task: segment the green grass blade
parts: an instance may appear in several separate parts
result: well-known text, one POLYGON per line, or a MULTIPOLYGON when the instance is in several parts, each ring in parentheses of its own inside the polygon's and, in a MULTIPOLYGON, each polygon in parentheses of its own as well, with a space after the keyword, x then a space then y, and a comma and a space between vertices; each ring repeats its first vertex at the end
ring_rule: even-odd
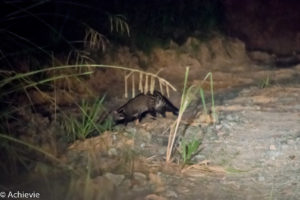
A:
POLYGON ((204 92, 203 88, 200 88, 200 94, 203 107, 203 109, 205 114, 208 114, 205 100, 204 92))

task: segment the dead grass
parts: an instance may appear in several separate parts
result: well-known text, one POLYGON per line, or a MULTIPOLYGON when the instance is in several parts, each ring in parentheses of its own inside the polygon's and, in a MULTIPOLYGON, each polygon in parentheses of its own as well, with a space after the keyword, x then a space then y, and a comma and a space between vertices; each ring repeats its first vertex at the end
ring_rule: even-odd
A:
POLYGON ((210 165, 210 161, 206 160, 205 160, 200 163, 191 165, 184 168, 181 171, 184 175, 193 177, 206 176, 225 176, 226 172, 226 171, 223 167, 210 165))

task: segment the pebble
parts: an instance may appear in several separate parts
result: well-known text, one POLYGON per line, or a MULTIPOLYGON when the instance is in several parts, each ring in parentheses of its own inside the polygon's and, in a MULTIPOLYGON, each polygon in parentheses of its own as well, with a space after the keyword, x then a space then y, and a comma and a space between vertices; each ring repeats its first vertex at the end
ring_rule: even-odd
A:
POLYGON ((166 192, 166 196, 170 198, 178 198, 178 194, 174 191, 170 190, 166 192))
MULTIPOLYGON (((129 133, 133 134, 134 135, 135 135, 137 131, 136 128, 130 127, 131 128, 126 128, 126 132, 129 133)), ((124 135, 125 135, 125 134, 124 133, 124 135)))
POLYGON ((145 185, 147 181, 147 176, 145 174, 138 172, 134 172, 133 176, 135 180, 137 180, 138 181, 140 185, 145 185))
POLYGON ((234 119, 232 115, 227 115, 226 118, 226 120, 231 121, 235 120, 234 119))
POLYGON ((219 130, 223 128, 223 125, 219 124, 217 125, 216 126, 216 130, 219 130))
POLYGON ((207 158, 203 155, 199 154, 197 156, 196 154, 193 158, 193 161, 197 161, 200 162, 206 159, 207 158))
POLYGON ((111 156, 117 156, 118 154, 116 149, 114 148, 110 148, 108 151, 108 155, 111 156))
POLYGON ((226 133, 222 131, 218 131, 217 134, 218 136, 222 136, 226 134, 226 133))
POLYGON ((263 176, 259 176, 258 181, 262 182, 266 180, 265 179, 263 176))
POLYGON ((295 141, 290 139, 286 142, 290 145, 296 144, 295 143, 295 141))
POLYGON ((285 150, 289 148, 289 145, 284 144, 281 146, 283 150, 285 150))
POLYGON ((276 150, 276 149, 275 145, 270 145, 269 149, 272 150, 276 150))

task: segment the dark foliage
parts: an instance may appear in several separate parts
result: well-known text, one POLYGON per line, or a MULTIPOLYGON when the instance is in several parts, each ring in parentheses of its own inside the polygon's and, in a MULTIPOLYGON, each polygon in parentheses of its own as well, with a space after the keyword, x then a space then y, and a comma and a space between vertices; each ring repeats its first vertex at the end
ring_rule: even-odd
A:
MULTIPOLYGON (((119 44, 124 44, 141 49, 147 49, 157 44, 162 44, 166 41, 172 39, 179 43, 184 41, 187 36, 193 35, 198 36, 202 34, 208 34, 213 30, 220 29, 223 16, 223 8, 220 0, 129 0, 119 0, 103 1, 93 0, 89 1, 69 0, 46 0, 42 1, 24 0, 10 0, 0 2, 0 30, 2 58, 1 62, 5 61, 5 65, 20 65, 20 63, 14 63, 15 59, 19 62, 35 62, 27 56, 38 58, 42 60, 47 57, 52 53, 58 54, 67 52, 71 49, 81 47, 85 31, 84 27, 87 25, 106 36, 112 43, 119 44), (131 37, 111 32, 110 27, 109 16, 118 14, 122 15, 126 18, 131 30, 131 37)), ((42 65, 39 63, 24 63, 27 65, 42 65)))

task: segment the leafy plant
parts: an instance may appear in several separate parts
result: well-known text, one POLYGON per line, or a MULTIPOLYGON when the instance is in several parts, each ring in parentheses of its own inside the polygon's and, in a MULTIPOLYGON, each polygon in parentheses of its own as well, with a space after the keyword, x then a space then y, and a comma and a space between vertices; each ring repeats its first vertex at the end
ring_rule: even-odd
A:
POLYGON ((183 159, 183 163, 185 164, 189 164, 191 161, 192 156, 196 153, 201 143, 201 142, 202 141, 198 140, 195 139, 191 141, 187 143, 188 142, 183 141, 181 144, 181 155, 183 159))

